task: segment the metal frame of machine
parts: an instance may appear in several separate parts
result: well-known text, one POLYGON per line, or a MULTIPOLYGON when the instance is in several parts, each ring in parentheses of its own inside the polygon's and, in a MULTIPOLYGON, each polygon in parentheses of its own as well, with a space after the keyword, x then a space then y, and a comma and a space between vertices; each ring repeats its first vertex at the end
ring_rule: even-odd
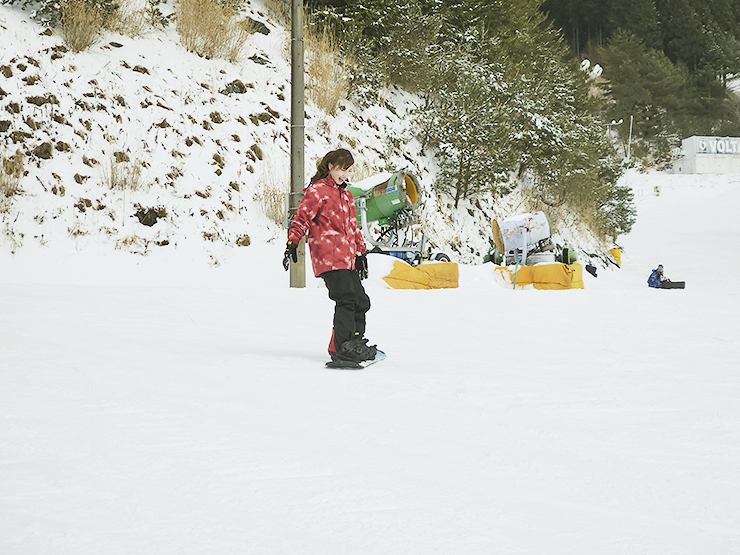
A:
POLYGON ((498 221, 494 220, 492 224, 493 229, 494 246, 487 258, 497 264, 508 266, 517 264, 532 265, 545 262, 562 262, 568 264, 576 261, 576 253, 569 248, 553 244, 551 237, 549 222, 543 211, 521 214, 498 221))
POLYGON ((443 253, 432 254, 423 232, 420 238, 416 240, 413 226, 418 223, 415 212, 421 197, 421 187, 416 177, 402 170, 389 175, 382 174, 361 182, 366 184, 364 189, 361 184, 347 186, 355 197, 358 221, 366 239, 373 247, 369 252, 378 252, 394 256, 412 264, 417 264, 425 260, 449 261, 450 257, 443 253), (375 238, 370 231, 368 225, 375 221, 381 230, 375 238))

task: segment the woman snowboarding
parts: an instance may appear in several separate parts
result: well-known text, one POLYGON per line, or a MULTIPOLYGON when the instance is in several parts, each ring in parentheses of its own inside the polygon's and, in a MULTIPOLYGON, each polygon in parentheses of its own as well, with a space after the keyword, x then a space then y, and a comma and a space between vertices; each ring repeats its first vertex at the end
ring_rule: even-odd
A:
POLYGON ((307 242, 315 276, 324 279, 329 296, 335 303, 332 335, 328 350, 334 366, 355 365, 368 361, 372 361, 382 354, 375 345, 368 345, 365 336, 366 314, 370 307, 370 300, 361 283, 368 273, 365 242, 357 221, 353 194, 346 188, 351 166, 355 163, 352 155, 347 149, 337 149, 326 154, 318 164, 317 170, 304 194, 288 232, 288 240, 284 254, 283 265, 287 272, 290 259, 297 263, 297 245, 304 236, 308 235, 307 242))

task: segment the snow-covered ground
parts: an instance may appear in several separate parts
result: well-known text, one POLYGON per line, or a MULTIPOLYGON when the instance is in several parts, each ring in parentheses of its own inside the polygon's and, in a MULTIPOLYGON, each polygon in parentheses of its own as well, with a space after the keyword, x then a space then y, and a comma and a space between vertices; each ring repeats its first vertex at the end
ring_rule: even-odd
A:
POLYGON ((319 282, 310 279, 307 289, 289 289, 279 244, 251 245, 217 268, 203 267, 182 255, 179 259, 143 258, 117 251, 54 253, 39 247, 2 255, 0 278, 0 552, 10 555, 55 554, 393 554, 727 554, 740 552, 740 367, 736 247, 740 236, 735 210, 740 203, 740 178, 629 174, 640 211, 634 231, 624 239, 623 268, 585 275, 584 291, 513 291, 496 286, 491 265, 462 266, 459 290, 399 291, 384 288, 380 277, 388 259, 374 254, 367 288, 372 299, 368 335, 388 352, 388 360, 360 372, 324 369, 332 306, 319 282), (670 278, 687 280, 686 290, 658 291, 645 286, 649 270, 661 262, 670 278))
MULTIPOLYGON (((631 234, 621 238, 623 268, 598 268, 598 278, 584 272, 584 291, 511 291, 496 282, 491 264, 480 264, 490 223, 464 215, 448 228, 440 211, 428 210, 429 228, 442 244, 464 227, 463 244, 478 242, 463 259, 458 290, 390 291, 381 280, 392 260, 371 254, 369 337, 388 353, 388 360, 360 372, 324 369, 333 307, 321 282, 309 276, 307 289, 290 289, 281 263, 285 232, 266 218, 256 197, 265 181, 284 182, 287 63, 279 55, 285 35, 273 25, 269 36, 255 36, 247 54, 271 63, 208 64, 179 50, 164 33, 135 41, 111 36, 88 53, 50 58, 58 38, 41 35, 17 10, 1 6, 0 38, 9 39, 0 59, 15 75, 1 82, 7 98, 27 111, 21 77, 37 72, 61 102, 55 110, 72 124, 43 127, 32 139, 68 143, 47 162, 32 165, 10 215, 4 215, 0 251, 0 535, 1 555, 198 554, 372 554, 683 555, 740 553, 740 382, 738 261, 740 177, 628 173, 623 179, 635 192, 639 218, 631 234), (114 146, 148 162, 151 186, 126 194, 101 187, 101 171, 83 163, 83 155, 109 161, 114 146), (657 291, 645 286, 650 270, 662 262, 670 279, 687 281, 685 291, 657 291), (149 229, 131 216, 133 203, 167 207, 168 217, 149 229), (107 106, 93 113, 106 129, 86 128, 67 87, 83 101, 107 106), (216 94, 237 77, 256 86, 239 96, 216 94), (281 116, 250 126, 236 119, 268 112, 267 106, 281 116), (244 163, 251 145, 259 145, 266 159, 244 163), (227 117, 223 124, 201 125, 214 109, 227 117), (85 198, 106 209, 81 211, 77 206, 85 198), (249 247, 236 247, 233 240, 244 233, 252 237, 249 247), (150 75, 131 71, 137 63, 154 70, 150 75), (122 96, 129 110, 116 109, 115 94, 122 96), (213 154, 221 154, 224 168, 214 166, 213 154), (63 182, 65 195, 50 192, 63 182), (165 117, 172 128, 155 127, 165 117)), ((377 168, 400 121, 375 106, 363 111, 350 106, 332 119, 310 113, 307 167, 333 144, 338 129, 364 145, 355 155, 365 168, 377 168)), ((6 115, 11 132, 30 130, 20 117, 6 115)), ((47 123, 51 107, 23 115, 47 123)), ((395 151, 387 161, 400 165, 404 155, 395 151)), ((419 159, 422 184, 431 170, 419 159)))

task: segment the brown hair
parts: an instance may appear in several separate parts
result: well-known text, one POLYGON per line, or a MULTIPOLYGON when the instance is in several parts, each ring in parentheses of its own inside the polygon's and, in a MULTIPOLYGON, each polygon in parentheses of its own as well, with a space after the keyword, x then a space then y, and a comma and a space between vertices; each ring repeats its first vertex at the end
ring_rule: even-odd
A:
POLYGON ((317 164, 317 173, 311 178, 311 183, 313 183, 328 176, 329 174, 329 163, 333 166, 338 166, 344 169, 350 168, 354 163, 354 159, 349 150, 340 148, 327 153, 317 164))

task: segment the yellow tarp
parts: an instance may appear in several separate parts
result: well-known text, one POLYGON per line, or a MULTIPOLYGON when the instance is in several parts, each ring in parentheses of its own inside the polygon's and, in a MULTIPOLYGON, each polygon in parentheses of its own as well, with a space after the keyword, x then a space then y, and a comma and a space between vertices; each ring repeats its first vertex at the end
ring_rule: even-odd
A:
MULTIPOLYGON (((517 288, 532 284, 535 289, 548 290, 583 289, 584 285, 582 279, 583 268, 578 262, 571 265, 556 263, 554 264, 540 264, 533 266, 524 266, 519 268, 516 274, 516 282, 517 288)), ((513 283, 514 272, 506 267, 495 268, 507 282, 513 283)))
POLYGON ((424 289, 457 288, 459 280, 459 272, 457 263, 447 262, 424 264, 414 267, 400 260, 396 260, 390 273, 382 279, 393 289, 424 289))

